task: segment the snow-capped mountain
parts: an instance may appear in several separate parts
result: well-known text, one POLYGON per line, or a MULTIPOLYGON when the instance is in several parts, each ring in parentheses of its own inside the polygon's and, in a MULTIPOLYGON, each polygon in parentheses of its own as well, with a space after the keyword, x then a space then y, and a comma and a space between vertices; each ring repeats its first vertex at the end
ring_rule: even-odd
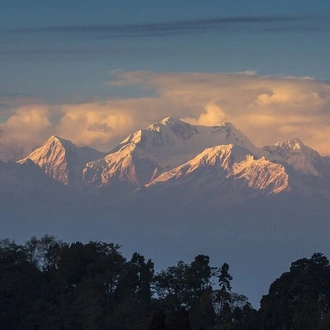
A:
POLYGON ((40 147, 18 162, 23 163, 28 159, 32 160, 37 165, 41 167, 47 175, 60 182, 65 185, 76 187, 80 187, 81 184, 82 170, 87 162, 103 157, 105 154, 89 147, 78 147, 69 141, 56 136, 52 136, 40 147))
POLYGON ((330 164, 327 157, 322 157, 318 152, 307 146, 298 138, 294 138, 287 141, 274 143, 276 145, 263 147, 268 159, 274 162, 278 162, 284 166, 289 174, 290 185, 295 191, 309 196, 318 194, 330 199, 330 164))
POLYGON ((137 131, 129 136, 123 141, 119 145, 116 149, 128 144, 133 143, 158 160, 163 167, 169 169, 177 166, 193 158, 207 148, 222 144, 232 144, 245 147, 251 152, 255 154, 260 154, 260 150, 240 131, 234 127, 231 123, 225 123, 221 125, 209 126, 191 125, 185 122, 171 117, 167 117, 159 122, 151 125, 146 129, 137 131))
POLYGON ((320 156, 318 152, 307 146, 298 138, 294 138, 284 142, 278 142, 272 146, 267 146, 263 147, 263 150, 266 151, 269 159, 280 162, 284 162, 291 166, 294 170, 304 175, 322 176, 324 170, 327 170, 328 167, 325 160, 320 156))
POLYGON ((177 208, 181 204, 191 206, 197 203, 222 206, 229 206, 240 203, 246 199, 260 195, 276 194, 282 192, 291 190, 289 185, 288 176, 283 166, 279 164, 272 163, 264 158, 256 159, 252 156, 250 151, 244 147, 228 144, 230 145, 221 145, 206 149, 200 154, 188 162, 162 174, 158 177, 146 185, 146 189, 141 193, 156 196, 161 195, 161 199, 170 200, 175 203, 177 208))
POLYGON ((103 159, 89 163, 84 170, 83 179, 85 187, 112 187, 117 191, 117 187, 120 183, 128 189, 134 189, 148 183, 159 174, 182 164, 196 156, 206 148, 221 144, 233 144, 247 148, 252 154, 260 154, 261 152, 246 136, 229 123, 212 127, 204 126, 191 125, 180 120, 169 117, 159 122, 154 124, 143 130, 140 130, 130 135, 124 140, 108 155, 103 159))
POLYGON ((161 168, 159 162, 150 155, 133 143, 125 144, 117 151, 111 153, 101 159, 87 163, 83 171, 83 183, 86 188, 96 190, 100 188, 109 188, 117 194, 121 192, 130 191, 141 186, 150 181, 153 177, 157 176, 161 168))
MULTIPOLYGON (((69 141, 52 135, 42 146, 20 161, 10 170, 2 171, 3 175, 0 181, 4 192, 7 188, 13 191, 20 185, 15 183, 16 171, 22 171, 24 165, 33 163, 39 166, 46 175, 66 186, 74 188, 67 193, 86 197, 97 204, 98 199, 102 200, 103 205, 124 205, 128 202, 136 206, 141 202, 147 209, 150 205, 171 204, 174 208, 181 204, 186 206, 209 205, 220 208, 236 205, 259 197, 280 195, 288 192, 305 196, 323 196, 330 201, 330 158, 320 156, 316 151, 303 144, 298 138, 259 149, 240 131, 230 123, 214 126, 204 126, 192 125, 180 120, 169 117, 130 135, 108 154, 86 147, 78 147, 69 141)), ((31 174, 31 183, 35 180, 45 182, 44 186, 35 186, 42 192, 51 181, 47 182, 42 179, 37 179, 31 174)), ((2 168, 10 168, 9 163, 2 163, 2 168)))

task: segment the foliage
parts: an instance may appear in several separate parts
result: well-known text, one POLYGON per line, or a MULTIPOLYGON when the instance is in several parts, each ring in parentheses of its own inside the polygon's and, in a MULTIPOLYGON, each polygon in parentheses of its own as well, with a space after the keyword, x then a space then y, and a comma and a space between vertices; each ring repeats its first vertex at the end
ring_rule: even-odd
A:
POLYGON ((313 329, 327 329, 330 325, 329 321, 330 313, 330 267, 328 259, 320 253, 314 253, 310 259, 304 258, 293 262, 289 271, 285 273, 271 284, 268 295, 264 296, 261 301, 260 316, 260 325, 261 329, 302 329, 306 330, 313 329))
POLYGON ((272 284, 267 295, 262 298, 261 307, 258 312, 250 305, 247 298, 231 291, 232 276, 229 271, 229 266, 226 262, 220 267, 211 267, 209 257, 205 255, 197 255, 191 263, 180 262, 155 274, 153 262, 136 252, 127 260, 120 252, 120 246, 111 243, 97 242, 82 243, 78 242, 68 244, 47 235, 39 239, 34 236, 22 246, 8 239, 0 241, 0 329, 77 329, 86 330, 93 329, 144 330, 148 329, 189 330, 211 330, 226 329, 230 330, 279 329, 294 330, 330 329, 330 268, 328 259, 320 253, 314 254, 310 259, 304 258, 293 262, 289 271, 285 273, 272 284))

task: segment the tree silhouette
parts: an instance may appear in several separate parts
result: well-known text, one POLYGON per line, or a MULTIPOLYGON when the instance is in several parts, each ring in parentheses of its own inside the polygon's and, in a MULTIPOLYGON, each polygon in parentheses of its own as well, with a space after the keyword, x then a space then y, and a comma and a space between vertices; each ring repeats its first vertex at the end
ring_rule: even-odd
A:
POLYGON ((151 324, 148 328, 148 330, 169 330, 168 326, 166 324, 166 316, 162 310, 158 310, 154 315, 152 319, 151 324))
POLYGON ((312 329, 321 329, 329 315, 330 301, 330 268, 328 259, 320 253, 314 253, 310 259, 304 258, 293 262, 290 268, 290 271, 285 273, 271 284, 268 295, 264 296, 261 301, 260 316, 260 323, 261 329, 303 329, 307 330, 312 329))

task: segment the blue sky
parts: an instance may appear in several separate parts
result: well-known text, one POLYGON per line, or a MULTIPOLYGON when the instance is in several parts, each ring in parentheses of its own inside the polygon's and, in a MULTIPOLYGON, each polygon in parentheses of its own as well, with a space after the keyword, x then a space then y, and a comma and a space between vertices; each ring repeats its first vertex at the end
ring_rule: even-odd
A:
POLYGON ((277 74, 315 77, 321 79, 330 79, 330 68, 327 64, 329 52, 330 21, 327 12, 330 16, 330 3, 326 1, 242 1, 195 1, 74 1, 4 1, 0 15, 0 58, 2 69, 0 87, 5 94, 30 94, 53 101, 59 98, 69 98, 74 95, 87 98, 94 97, 104 97, 112 93, 104 84, 107 79, 107 72, 115 69, 130 70, 181 71, 231 72, 254 70, 261 74, 277 74))
MULTIPOLYGON (((3 0, 0 14, 0 126, 13 138, 26 141, 33 138, 25 136, 18 138, 16 132, 21 124, 27 122, 34 123, 33 137, 39 143, 51 133, 61 134, 77 143, 90 145, 107 149, 133 130, 167 116, 169 112, 202 124, 217 124, 216 120, 230 120, 249 135, 259 126, 243 125, 247 122, 237 115, 237 107, 247 110, 256 104, 260 105, 257 123, 275 123, 278 100, 286 100, 285 109, 292 114, 289 128, 282 125, 276 130, 267 125, 260 128, 282 134, 277 138, 263 133, 257 144, 271 143, 280 138, 289 138, 295 135, 302 136, 311 146, 325 146, 324 131, 330 131, 330 119, 323 117, 328 110, 328 82, 330 78, 329 56, 330 52, 330 2, 322 0, 252 1, 241 0, 225 1, 133 1, 108 1, 104 0, 86 1, 43 1, 3 0), (312 119, 305 108, 301 112, 307 116, 298 118, 296 112, 297 104, 305 104, 292 97, 297 90, 307 90, 303 80, 290 86, 290 96, 283 96, 284 88, 272 85, 265 91, 260 90, 254 101, 227 106, 232 101, 224 95, 217 101, 213 95, 205 96, 198 113, 191 104, 174 102, 174 98, 163 100, 168 95, 168 86, 157 86, 156 80, 152 83, 140 80, 139 83, 109 84, 116 69, 125 72, 145 71, 161 74, 175 73, 174 82, 168 81, 169 85, 181 82, 177 75, 185 73, 200 73, 201 90, 210 89, 206 85, 213 73, 219 73, 217 84, 222 78, 232 80, 226 74, 252 72, 259 77, 295 77, 300 79, 311 77, 318 81, 323 81, 323 85, 316 84, 307 104, 314 113, 312 119), (95 109, 94 124, 90 116, 79 121, 87 124, 76 128, 82 130, 106 123, 113 133, 106 136, 95 136, 90 140, 86 133, 79 138, 63 128, 66 114, 71 119, 82 113, 86 107, 95 109), (265 93, 273 96, 272 119, 264 119, 270 112, 270 104, 257 101, 265 93), (209 114, 214 120, 198 120, 211 107, 222 105, 218 112, 226 115, 209 114), (149 98, 148 115, 136 106, 142 98, 149 98), (74 117, 64 104, 83 104, 85 108, 75 109, 74 117), (112 117, 98 115, 106 102, 112 117), (122 125, 127 119, 127 130, 122 130, 115 126, 119 121, 122 125), (304 126, 309 119, 314 123, 308 132, 304 126), (314 130, 318 130, 318 138, 313 137, 314 130), (159 98, 157 104, 150 98, 159 98), (123 118, 123 112, 131 116, 123 118), (121 105, 113 104, 120 99, 121 105), (129 100, 137 100, 133 105, 129 100)), ((241 90, 239 81, 235 83, 238 95, 243 95, 251 86, 241 90)), ((330 149, 323 147, 322 152, 330 154, 330 149)), ((185 87, 180 85, 188 93, 185 87)))

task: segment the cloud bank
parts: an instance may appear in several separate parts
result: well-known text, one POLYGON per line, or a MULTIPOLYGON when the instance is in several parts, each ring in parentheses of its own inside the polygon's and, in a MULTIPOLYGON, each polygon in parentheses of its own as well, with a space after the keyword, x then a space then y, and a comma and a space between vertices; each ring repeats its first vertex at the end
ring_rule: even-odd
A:
POLYGON ((182 34, 206 33, 231 29, 246 30, 247 26, 255 28, 259 30, 265 31, 265 24, 270 24, 266 26, 273 32, 280 26, 288 30, 300 28, 307 30, 310 27, 303 24, 308 23, 313 23, 317 22, 317 17, 305 15, 288 16, 282 15, 272 16, 245 16, 217 17, 201 19, 173 21, 141 24, 121 24, 115 25, 111 24, 89 25, 64 25, 36 27, 28 27, 12 29, 1 29, 0 32, 14 34, 31 34, 40 33, 63 34, 89 34, 112 38, 141 37, 168 36, 182 34))
POLYGON ((258 146, 272 144, 279 140, 284 140, 295 137, 301 138, 304 142, 324 155, 330 155, 330 146, 328 142, 330 138, 330 82, 320 81, 307 77, 260 76, 253 72, 233 73, 205 73, 201 72, 189 73, 161 73, 145 71, 110 71, 109 85, 125 88, 130 84, 154 93, 155 97, 143 97, 126 99, 93 101, 81 104, 60 104, 56 105, 32 104, 13 107, 11 116, 1 125, 7 135, 24 145, 26 151, 34 146, 34 141, 41 143, 52 133, 68 139, 79 145, 88 145, 107 152, 129 134, 138 129, 143 128, 168 116, 180 118, 193 124, 215 125, 228 120, 240 129, 258 146))

